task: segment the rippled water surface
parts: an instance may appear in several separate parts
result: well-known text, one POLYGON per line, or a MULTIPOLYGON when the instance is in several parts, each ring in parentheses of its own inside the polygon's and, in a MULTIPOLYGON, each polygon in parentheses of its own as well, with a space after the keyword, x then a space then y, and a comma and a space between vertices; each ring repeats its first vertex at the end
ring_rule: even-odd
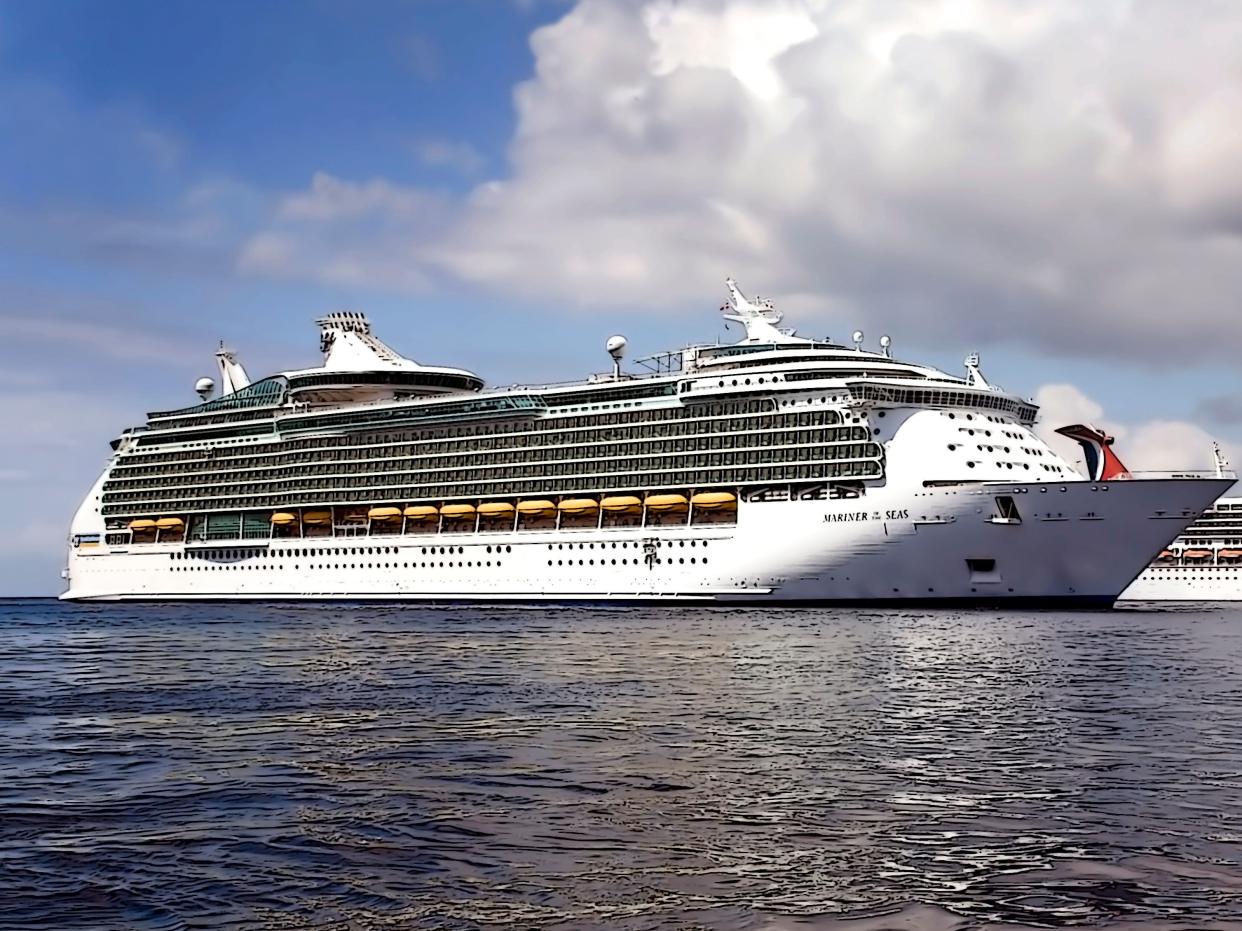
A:
POLYGON ((1236 607, 1079 613, 509 609, 318 606, 95 607, 0 601, 0 928, 513 928, 948 929, 987 927, 1242 928, 1242 610, 1236 607))

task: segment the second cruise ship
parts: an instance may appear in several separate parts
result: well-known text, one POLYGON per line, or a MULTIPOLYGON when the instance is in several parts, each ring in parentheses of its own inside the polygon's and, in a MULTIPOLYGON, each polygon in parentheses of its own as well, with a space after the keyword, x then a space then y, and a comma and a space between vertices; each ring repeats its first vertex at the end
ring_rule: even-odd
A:
POLYGON ((415 363, 379 340, 361 314, 336 312, 319 321, 322 364, 251 381, 230 350, 218 351, 219 384, 199 379, 200 404, 150 414, 144 425, 125 430, 72 521, 64 598, 85 600, 258 599, 347 599, 785 603, 895 602, 1107 605, 1233 480, 1227 477, 1132 476, 1106 481, 1084 479, 1035 434, 1036 406, 989 383, 972 355, 962 377, 892 357, 890 339, 867 352, 860 332, 848 346, 787 331, 770 302, 747 299, 730 280, 725 316, 746 330, 737 344, 697 345, 642 361, 642 375, 622 372, 623 338, 609 340, 614 370, 579 383, 490 389, 471 371, 415 363))
MULTIPOLYGON (((1228 496, 1216 501, 1164 550, 1122 595, 1121 600, 1149 601, 1242 601, 1242 497, 1228 496)), ((1219 448, 1215 446, 1216 472, 1222 478, 1230 474, 1219 448)))

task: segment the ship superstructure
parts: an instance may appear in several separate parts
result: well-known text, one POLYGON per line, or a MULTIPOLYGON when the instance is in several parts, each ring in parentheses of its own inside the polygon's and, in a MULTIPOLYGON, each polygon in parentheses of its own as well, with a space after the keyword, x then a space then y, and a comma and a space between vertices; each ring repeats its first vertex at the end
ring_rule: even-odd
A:
POLYGON ((323 365, 251 381, 230 350, 219 350, 220 388, 200 379, 200 405, 156 413, 115 440, 112 458, 74 517, 65 597, 83 599, 297 598, 827 602, 876 601, 1109 603, 1231 480, 1132 476, 1109 482, 1085 481, 1032 431, 1038 408, 988 382, 972 354, 964 378, 894 358, 887 337, 878 352, 864 351, 861 332, 849 346, 779 328, 780 316, 768 301, 748 300, 730 280, 726 318, 742 325, 746 335, 736 344, 697 345, 642 361, 643 375, 621 373, 622 339, 609 340, 615 370, 580 383, 489 389, 468 370, 417 364, 382 343, 361 314, 336 313, 319 320, 323 365))

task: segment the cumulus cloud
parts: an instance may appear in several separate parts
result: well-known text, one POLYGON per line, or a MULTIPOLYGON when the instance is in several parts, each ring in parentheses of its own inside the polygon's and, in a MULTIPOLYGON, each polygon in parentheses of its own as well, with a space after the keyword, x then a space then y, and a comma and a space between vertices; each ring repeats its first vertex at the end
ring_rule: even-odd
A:
POLYGON ((347 252, 356 277, 387 288, 420 287, 435 274, 581 307, 624 304, 667 309, 715 294, 721 277, 730 272, 806 312, 895 327, 926 343, 973 332, 979 341, 1012 341, 1060 353, 1160 356, 1189 346, 1236 354, 1242 335, 1232 322, 1232 298, 1242 287, 1242 73, 1242 20, 1229 0, 1174 4, 1063 0, 904 0, 882 5, 856 0, 582 0, 557 21, 532 34, 535 76, 518 87, 509 176, 480 183, 444 223, 403 206, 423 193, 387 188, 386 228, 360 252, 325 235, 323 218, 285 214, 254 250, 279 252, 280 262, 249 257, 242 267, 322 275, 334 250, 347 252))
POLYGON ((411 239, 414 230, 428 236, 445 226, 448 204, 441 195, 399 186, 379 178, 355 184, 322 172, 315 175, 308 190, 289 194, 277 202, 271 227, 253 235, 241 248, 237 268, 246 273, 366 287, 379 287, 407 291, 422 291, 429 287, 428 271, 418 260, 416 240, 411 239))
POLYGON ((1212 445, 1217 441, 1230 463, 1242 465, 1242 445, 1220 440, 1195 423, 1179 420, 1159 419, 1133 424, 1122 423, 1107 417, 1104 407, 1077 387, 1069 384, 1051 384, 1040 387, 1034 399, 1040 407, 1040 418, 1035 431, 1064 458, 1082 469, 1082 459, 1077 442, 1056 434, 1056 428, 1077 423, 1085 423, 1099 428, 1116 439, 1115 450, 1128 467, 1137 471, 1165 471, 1206 470, 1214 467, 1212 445))

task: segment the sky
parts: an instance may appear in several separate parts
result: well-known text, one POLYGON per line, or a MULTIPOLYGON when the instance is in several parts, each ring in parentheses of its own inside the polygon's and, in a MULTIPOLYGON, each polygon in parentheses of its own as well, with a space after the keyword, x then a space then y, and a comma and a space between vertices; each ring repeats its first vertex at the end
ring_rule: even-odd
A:
POLYGON ((369 0, 365 5, 323 0, 115 0, 0 0, 0 448, 0 595, 56 593, 69 518, 109 455, 108 441, 151 411, 189 403, 220 339, 234 347, 253 377, 316 363, 315 317, 340 308, 367 312, 380 336, 412 359, 475 369, 492 384, 565 380, 608 368, 604 339, 623 332, 637 355, 730 336, 717 315, 726 275, 768 298, 807 336, 892 335, 896 355, 961 373, 964 355, 979 351, 988 380, 1042 403, 1044 428, 1087 419, 1114 432, 1121 457, 1134 469, 1209 468, 1213 439, 1242 463, 1242 119, 1242 14, 1234 0, 910 0, 369 0))

